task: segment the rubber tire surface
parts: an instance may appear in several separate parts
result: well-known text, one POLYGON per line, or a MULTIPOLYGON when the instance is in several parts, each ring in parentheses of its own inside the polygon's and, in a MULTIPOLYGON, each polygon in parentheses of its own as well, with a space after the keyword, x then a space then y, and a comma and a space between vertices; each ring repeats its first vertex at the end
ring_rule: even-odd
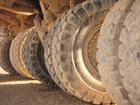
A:
POLYGON ((22 56, 22 49, 25 38, 27 37, 26 32, 21 32, 23 33, 20 33, 16 36, 12 42, 10 50, 10 59, 13 66, 18 73, 23 76, 26 77, 33 79, 34 79, 34 78, 29 71, 24 62, 22 56))
POLYGON ((13 39, 8 37, 1 37, 0 35, 0 65, 2 69, 9 73, 13 75, 16 75, 17 73, 14 69, 10 61, 9 52, 11 43, 13 39))
POLYGON ((44 84, 48 86, 54 86, 54 83, 49 74, 47 69, 45 65, 44 54, 44 49, 41 43, 38 35, 35 29, 36 28, 33 28, 29 30, 26 34, 28 34, 25 40, 24 41, 22 49, 22 57, 25 64, 29 71, 33 76, 35 79, 40 80, 44 84))
POLYGON ((48 32, 46 36, 47 36, 45 40, 43 40, 44 44, 45 52, 44 54, 45 58, 45 63, 48 69, 48 71, 51 76, 51 77, 57 85, 58 86, 64 91, 68 93, 69 94, 71 93, 67 91, 67 90, 60 81, 60 80, 55 71, 54 72, 54 67, 52 62, 51 49, 52 49, 51 44, 55 30, 55 29, 58 25, 58 24, 66 13, 65 13, 59 18, 58 18, 53 27, 54 28, 51 28, 48 32))
POLYGON ((112 9, 107 16, 102 27, 101 31, 101 35, 98 41, 98 50, 99 48, 97 55, 98 61, 99 63, 98 68, 102 77, 102 81, 106 84, 107 91, 113 98, 116 101, 117 105, 140 105, 140 88, 139 90, 140 84, 140 73, 139 69, 140 65, 139 58, 139 52, 140 46, 139 48, 140 36, 140 29, 139 25, 140 21, 140 17, 139 13, 140 11, 139 4, 140 6, 140 1, 138 0, 120 0, 112 9))
POLYGON ((86 86, 81 80, 78 76, 74 69, 72 62, 71 55, 71 45, 72 39, 75 33, 75 32, 78 28, 79 27, 83 25, 86 20, 92 18, 92 15, 94 18, 95 14, 97 17, 95 18, 99 18, 98 15, 98 13, 104 14, 105 10, 107 12, 112 5, 116 2, 115 0, 113 1, 107 0, 103 2, 102 2, 98 0, 89 0, 91 1, 87 1, 79 5, 72 10, 71 10, 59 20, 59 18, 53 28, 49 32, 47 38, 46 36, 46 41, 44 46, 45 48, 45 58, 47 67, 49 67, 51 65, 50 73, 52 77, 53 78, 57 77, 58 78, 57 81, 54 79, 57 84, 61 84, 63 87, 62 89, 83 100, 88 102, 92 102, 95 104, 99 104, 104 103, 109 104, 111 100, 106 94, 103 94, 95 91, 86 86), (47 46, 47 41, 50 44, 48 45, 47 46))

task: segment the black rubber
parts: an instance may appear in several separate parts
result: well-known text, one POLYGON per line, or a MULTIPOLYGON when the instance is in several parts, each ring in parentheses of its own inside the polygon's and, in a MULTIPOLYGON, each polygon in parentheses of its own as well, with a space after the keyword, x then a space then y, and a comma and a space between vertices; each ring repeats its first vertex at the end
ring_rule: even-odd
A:
POLYGON ((94 21, 98 20, 99 19, 102 13, 102 16, 105 16, 110 7, 117 1, 115 0, 108 0, 104 1, 96 0, 89 0, 91 1, 87 1, 77 6, 73 9, 69 11, 66 15, 64 15, 56 21, 55 25, 51 29, 48 33, 48 36, 46 37, 46 41, 44 45, 45 49, 45 58, 47 67, 52 68, 48 70, 54 80, 62 89, 79 98, 83 100, 88 102, 92 102, 95 104, 100 104, 104 103, 108 104, 112 102, 112 101, 109 96, 96 91, 90 88, 80 79, 75 70, 72 62, 71 51, 72 44, 72 40, 78 28, 80 28, 85 25, 86 22, 88 22, 94 18, 95 19, 94 21))
POLYGON ((16 36, 12 42, 10 49, 10 59, 13 66, 18 73, 23 76, 26 77, 33 79, 34 79, 34 78, 30 72, 29 72, 27 67, 26 66, 22 57, 22 49, 25 38, 27 37, 26 32, 21 32, 23 33, 20 33, 16 36))
POLYGON ((0 35, 0 65, 2 69, 11 74, 14 75, 18 74, 14 69, 10 61, 9 52, 10 46, 13 39, 8 37, 1 37, 0 35))
POLYGON ((70 94, 70 92, 68 92, 66 88, 65 89, 62 83, 61 83, 57 75, 56 74, 55 70, 54 72, 54 67, 52 62, 51 49, 52 49, 51 44, 52 39, 54 34, 55 28, 55 26, 56 28, 59 22, 60 22, 62 18, 66 13, 65 13, 59 18, 58 18, 54 25, 54 28, 50 29, 46 36, 47 36, 46 39, 43 40, 44 44, 45 51, 44 55, 46 59, 45 58, 47 69, 48 67, 48 71, 51 76, 51 77, 58 86, 64 91, 70 94))
POLYGON ((25 64, 29 71, 33 76, 35 79, 40 80, 44 84, 48 86, 55 86, 53 80, 51 78, 45 65, 44 54, 44 49, 42 45, 38 35, 35 29, 36 28, 34 28, 30 29, 27 33, 26 32, 27 36, 24 41, 22 49, 22 57, 25 64))

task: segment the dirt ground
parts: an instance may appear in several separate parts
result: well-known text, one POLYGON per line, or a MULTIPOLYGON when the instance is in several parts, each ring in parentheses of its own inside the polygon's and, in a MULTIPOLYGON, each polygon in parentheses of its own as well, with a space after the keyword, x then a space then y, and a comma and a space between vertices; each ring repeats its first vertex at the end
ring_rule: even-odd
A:
POLYGON ((39 82, 36 80, 29 80, 20 76, 12 76, 8 74, 5 72, 0 68, 0 105, 91 105, 93 104, 83 102, 76 98, 68 95, 59 89, 58 88, 52 89, 49 88, 44 86, 39 82))

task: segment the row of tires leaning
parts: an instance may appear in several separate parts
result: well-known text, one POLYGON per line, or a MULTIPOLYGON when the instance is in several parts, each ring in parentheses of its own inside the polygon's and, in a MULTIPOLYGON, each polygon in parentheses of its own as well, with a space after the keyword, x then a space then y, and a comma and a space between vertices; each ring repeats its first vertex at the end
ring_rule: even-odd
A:
POLYGON ((140 15, 139 0, 121 0, 117 2, 117 0, 90 0, 82 3, 67 12, 57 19, 53 26, 45 33, 45 38, 43 38, 43 43, 41 43, 40 39, 35 27, 32 28, 18 34, 14 39, 9 37, 4 36, 0 35, 0 65, 3 69, 12 74, 16 74, 18 73, 26 77, 33 79, 37 79, 41 81, 45 85, 55 86, 54 81, 56 85, 69 94, 77 97, 87 102, 91 102, 97 105, 113 105, 115 101, 118 105, 140 105, 140 48, 140 15))

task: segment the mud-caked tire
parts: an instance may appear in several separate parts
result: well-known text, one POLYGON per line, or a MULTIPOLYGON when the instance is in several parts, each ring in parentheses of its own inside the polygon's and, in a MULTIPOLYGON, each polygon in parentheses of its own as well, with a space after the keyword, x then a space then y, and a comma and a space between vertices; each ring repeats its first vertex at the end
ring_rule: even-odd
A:
POLYGON ((0 36, 0 67, 7 72, 13 75, 19 74, 14 70, 14 69, 10 61, 9 52, 12 40, 13 40, 13 38, 5 37, 0 36))
POLYGON ((24 41, 22 49, 22 57, 25 64, 29 71, 33 76, 36 79, 42 82, 44 82, 42 83, 48 86, 55 86, 53 80, 51 78, 45 65, 44 54, 44 49, 42 45, 38 35, 35 29, 36 28, 33 28, 29 30, 26 34, 28 34, 24 41))
POLYGON ((140 1, 138 0, 120 0, 112 9, 107 16, 102 27, 101 32, 101 36, 99 37, 98 44, 98 48, 97 59, 99 63, 98 68, 100 73, 102 77, 102 80, 106 86, 106 88, 107 92, 111 95, 114 100, 116 101, 117 105, 140 105, 140 72, 139 67, 140 69, 140 63, 139 54, 140 48, 139 44, 140 40, 140 13, 139 15, 140 10, 139 5, 140 5, 140 1))
MULTIPOLYGON (((95 104, 102 104, 106 103, 107 104, 112 103, 112 101, 105 91, 103 84, 97 80, 93 77, 89 76, 92 78, 90 82, 89 77, 82 74, 84 70, 83 65, 79 64, 81 63, 79 58, 80 58, 78 54, 78 50, 81 51, 77 47, 79 43, 78 44, 75 42, 80 42, 81 38, 80 35, 82 35, 82 31, 88 31, 83 29, 85 29, 89 28, 92 23, 93 28, 94 27, 98 27, 99 28, 103 21, 105 16, 109 9, 116 1, 116 0, 112 1, 108 0, 104 1, 104 2, 96 0, 91 0, 83 3, 77 6, 61 17, 61 19, 57 19, 57 20, 54 26, 48 32, 48 34, 46 38, 46 42, 44 43, 45 51, 45 56, 46 64, 49 69, 51 64, 51 68, 49 72, 53 78, 57 77, 59 79, 54 79, 54 80, 63 90, 67 91, 71 94, 83 100, 88 102, 92 102, 95 104)), ((87 74, 91 75, 90 74, 89 72, 85 70, 86 72, 84 73, 88 72, 87 74)))

